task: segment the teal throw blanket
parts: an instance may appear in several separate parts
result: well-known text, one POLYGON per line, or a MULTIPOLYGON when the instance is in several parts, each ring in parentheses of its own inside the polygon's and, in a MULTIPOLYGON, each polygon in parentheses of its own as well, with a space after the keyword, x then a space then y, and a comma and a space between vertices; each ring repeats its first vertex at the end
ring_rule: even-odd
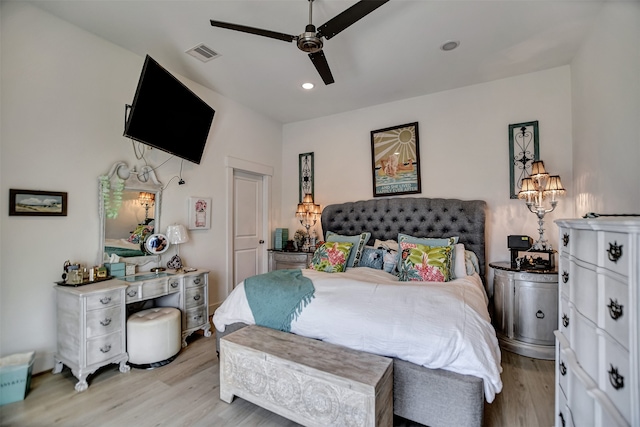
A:
POLYGON ((245 294, 257 325, 268 327, 286 332, 290 332, 292 322, 300 313, 305 306, 313 299, 315 290, 311 280, 303 276, 300 269, 294 270, 276 270, 271 272, 250 277, 244 280, 245 294))

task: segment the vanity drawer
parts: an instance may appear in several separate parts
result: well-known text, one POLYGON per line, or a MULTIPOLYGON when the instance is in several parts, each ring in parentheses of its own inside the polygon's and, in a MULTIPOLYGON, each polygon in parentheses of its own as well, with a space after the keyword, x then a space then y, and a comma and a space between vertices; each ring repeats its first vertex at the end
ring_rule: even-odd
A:
POLYGON ((203 305, 205 300, 204 295, 204 286, 198 286, 200 287, 188 288, 185 291, 185 308, 187 309, 203 305))
POLYGON ((115 306, 101 310, 95 310, 88 312, 86 318, 87 338, 91 338, 111 333, 120 330, 122 326, 121 319, 121 306, 115 306))
POLYGON ((88 295, 86 301, 86 306, 87 310, 93 310, 111 307, 114 306, 119 305, 122 303, 120 290, 113 290, 105 292, 88 295))
POLYGON ((145 300, 159 296, 166 295, 168 292, 168 279, 161 279, 142 283, 141 288, 142 296, 145 300))
POLYGON ((198 306, 198 307, 190 309, 186 311, 186 329, 197 328, 201 326, 207 322, 205 308, 203 305, 198 306))
POLYGON ((204 274, 199 274, 197 275, 187 276, 184 278, 185 282, 185 287, 187 288, 201 286, 205 284, 206 282, 204 276, 204 274))
POLYGON ((129 303, 139 301, 142 299, 141 284, 136 284, 134 285, 129 285, 125 292, 126 303, 128 304, 129 303))
POLYGON ((169 279, 168 284, 168 292, 170 293, 179 292, 180 290, 180 279, 174 277, 169 279))
POLYGON ((118 331, 111 334, 100 337, 94 339, 88 340, 87 345, 87 355, 86 353, 87 366, 102 362, 114 356, 119 356, 122 352, 122 335, 122 331, 118 331))

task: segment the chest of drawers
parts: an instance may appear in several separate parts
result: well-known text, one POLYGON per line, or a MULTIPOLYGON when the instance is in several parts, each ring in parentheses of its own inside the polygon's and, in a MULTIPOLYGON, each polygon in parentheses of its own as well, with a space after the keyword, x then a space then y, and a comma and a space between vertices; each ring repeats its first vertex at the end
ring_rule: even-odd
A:
POLYGON ((602 217, 593 219, 558 220, 560 241, 559 274, 559 319, 556 334, 556 426, 640 426, 640 374, 639 349, 640 267, 640 219, 602 217))
POLYGON ((80 287, 72 287, 56 286, 57 318, 57 344, 58 350, 54 358, 54 373, 62 372, 63 364, 71 368, 73 374, 79 380, 74 389, 79 392, 88 389, 87 377, 101 367, 113 363, 120 363, 120 372, 126 372, 131 368, 126 364, 128 357, 126 352, 125 319, 125 290, 128 286, 121 282, 112 280, 80 287))

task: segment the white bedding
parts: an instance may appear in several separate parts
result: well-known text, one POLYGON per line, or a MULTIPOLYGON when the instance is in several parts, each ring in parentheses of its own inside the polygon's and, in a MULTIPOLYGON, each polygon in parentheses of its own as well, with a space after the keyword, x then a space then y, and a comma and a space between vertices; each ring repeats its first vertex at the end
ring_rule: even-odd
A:
MULTIPOLYGON (((327 273, 302 269, 304 275, 313 281, 316 295, 291 325, 291 332, 358 350, 401 359, 433 369, 442 369, 483 378, 486 401, 490 403, 501 390, 501 354, 486 306, 486 296, 480 277, 476 274, 444 283, 398 282, 397 277, 384 271, 359 266, 342 273, 327 273)), ((244 284, 240 283, 214 313, 213 320, 215 327, 223 333, 227 325, 238 322, 256 324, 245 295, 244 284)))

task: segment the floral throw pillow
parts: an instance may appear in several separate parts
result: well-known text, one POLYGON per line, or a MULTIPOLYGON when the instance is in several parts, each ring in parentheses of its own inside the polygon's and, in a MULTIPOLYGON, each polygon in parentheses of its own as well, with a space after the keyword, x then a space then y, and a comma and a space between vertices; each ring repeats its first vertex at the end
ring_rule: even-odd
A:
POLYGON ((451 251, 453 246, 430 246, 414 243, 400 242, 401 258, 399 265, 399 281, 445 282, 450 280, 451 251))
POLYGON ((310 267, 311 268, 317 271, 322 271, 330 273, 339 272, 344 272, 346 269, 347 261, 354 243, 346 242, 326 242, 317 248, 313 255, 310 267))

